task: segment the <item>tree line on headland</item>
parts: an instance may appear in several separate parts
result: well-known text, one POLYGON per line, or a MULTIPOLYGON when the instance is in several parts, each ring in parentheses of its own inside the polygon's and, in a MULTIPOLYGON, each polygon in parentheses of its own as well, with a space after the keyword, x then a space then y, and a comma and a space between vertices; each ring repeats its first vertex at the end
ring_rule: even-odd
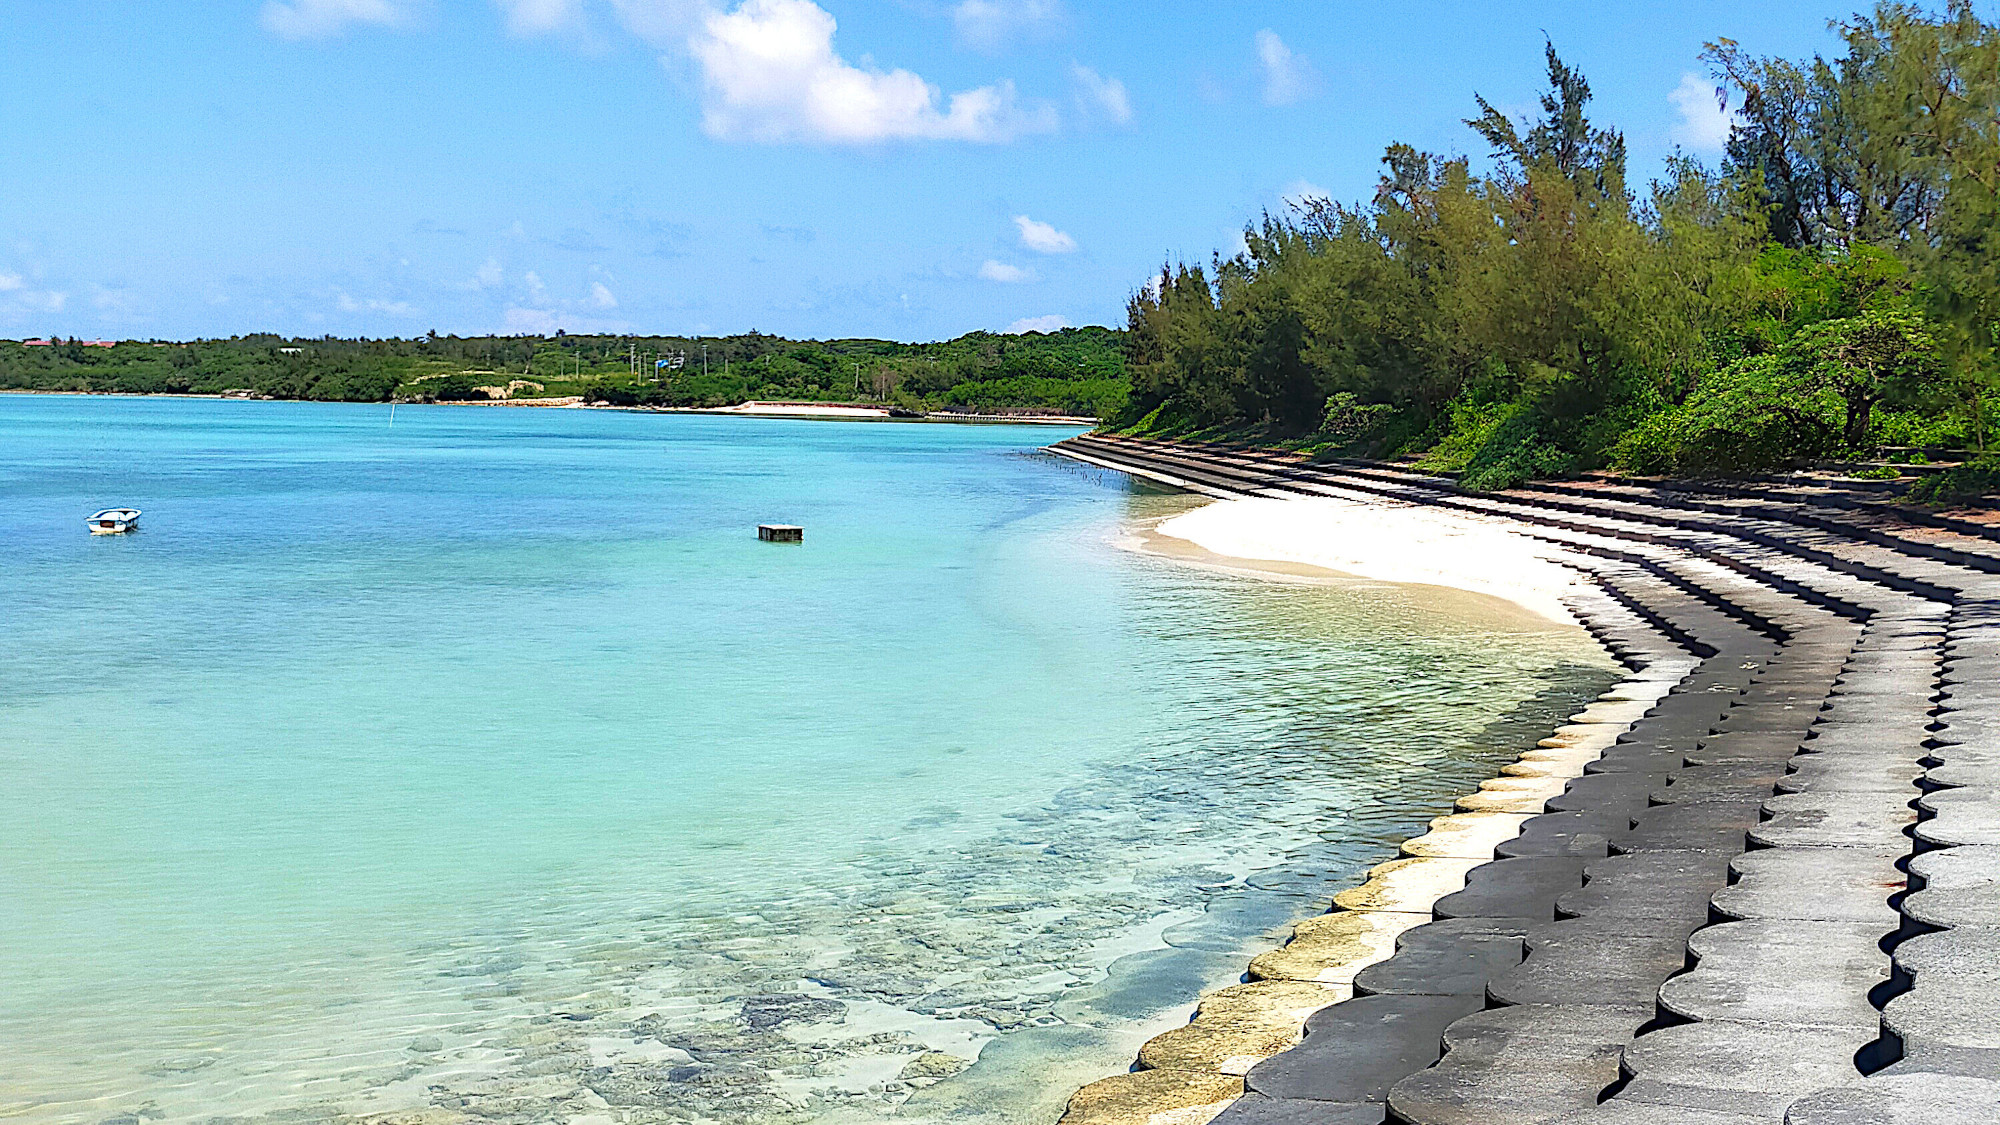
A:
POLYGON ((412 339, 289 338, 265 334, 188 342, 128 341, 106 346, 80 340, 0 342, 0 390, 148 393, 248 393, 276 398, 348 401, 437 401, 571 396, 618 405, 721 406, 757 399, 879 402, 917 410, 1020 411, 1109 416, 1122 408, 1128 390, 1121 333, 1104 327, 1018 335, 974 333, 945 342, 910 344, 868 339, 797 341, 755 332, 729 337, 647 337, 583 335, 489 337, 425 336, 412 339))
POLYGON ((1354 205, 1311 199, 1250 226, 1241 252, 1202 264, 1172 263, 1129 302, 1127 348, 1134 391, 1121 424, 1138 433, 1308 435, 1311 448, 1365 455, 1413 454, 1479 488, 1611 465, 1635 472, 1689 474, 1752 471, 1897 447, 1986 448, 2000 362, 2000 29, 1976 17, 1970 0, 1951 0, 1940 12, 1894 3, 1835 25, 1842 51, 1802 62, 1758 57, 1724 39, 1704 54, 1736 119, 1724 156, 1714 168, 1680 154, 1642 191, 1629 184, 1623 135, 1589 118, 1590 86, 1550 45, 1539 115, 1516 122, 1479 97, 1468 125, 1491 154, 1486 162, 1390 146, 1374 199, 1354 205))

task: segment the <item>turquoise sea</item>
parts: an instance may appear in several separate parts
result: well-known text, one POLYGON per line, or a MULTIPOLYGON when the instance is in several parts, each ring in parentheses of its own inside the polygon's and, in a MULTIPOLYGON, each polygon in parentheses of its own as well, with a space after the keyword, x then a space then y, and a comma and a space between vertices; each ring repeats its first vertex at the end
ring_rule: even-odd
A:
POLYGON ((1611 681, 1610 665, 1584 635, 1469 596, 1354 580, 1274 581, 1131 550, 1136 527, 1193 502, 1036 452, 1068 432, 1044 427, 811 422, 573 410, 399 407, 292 403, 6 395, 0 411, 0 1120, 40 1123, 315 1122, 386 1113, 399 1123, 908 1120, 1050 1121, 1077 1083, 1123 1068, 1143 1037, 1183 1017, 1196 992, 1234 979, 1249 956, 1611 681), (136 535, 92 537, 81 518, 110 504, 146 510, 136 535), (804 524, 804 545, 758 543, 757 522, 804 524))

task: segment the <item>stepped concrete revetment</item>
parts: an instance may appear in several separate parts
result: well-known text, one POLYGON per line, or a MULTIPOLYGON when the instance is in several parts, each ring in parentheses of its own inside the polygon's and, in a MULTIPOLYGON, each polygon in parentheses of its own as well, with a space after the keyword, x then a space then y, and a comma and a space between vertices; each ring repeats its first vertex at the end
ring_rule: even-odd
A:
POLYGON ((1190 1023, 1146 1043, 1132 1071, 1089 1085, 1073 1098, 1064 1125, 1785 1125, 1987 1125, 2000 1119, 2000 520, 1903 510, 1840 489, 1590 480, 1480 494, 1403 467, 1203 445, 1085 436, 1056 444, 1053 452, 1215 497, 1320 497, 1441 508, 1509 524, 1589 580, 1568 607, 1630 671, 1629 677, 1433 824, 1248 969, 1243 982, 1204 999, 1190 1023))

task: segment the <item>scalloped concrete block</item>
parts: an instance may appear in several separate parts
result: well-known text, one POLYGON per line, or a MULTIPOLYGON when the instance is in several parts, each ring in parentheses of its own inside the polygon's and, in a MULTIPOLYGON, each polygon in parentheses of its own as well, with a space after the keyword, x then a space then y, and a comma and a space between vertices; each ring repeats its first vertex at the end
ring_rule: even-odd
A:
POLYGON ((1921 924, 1946 928, 1967 927, 2000 927, 2000 846, 1984 845, 1922 852, 1909 861, 1912 888, 1919 888, 1905 899, 1901 907, 1905 915, 1921 924))
POLYGON ((1206 1125, 1243 1091, 1241 1077, 1197 1072, 1154 1069, 1117 1075, 1086 1085, 1071 1098, 1059 1125, 1206 1125))
POLYGON ((1789 1102, 1808 1093, 1850 1080, 1855 1076, 1854 1054, 1876 1037, 1876 1030, 1868 1027, 1824 1028, 1787 1027, 1776 1031, 1769 1025, 1717 1022, 1668 1026, 1637 1038, 1624 1051, 1623 1067, 1631 1079, 1626 1092, 1637 1094, 1636 1100, 1692 1102, 1695 1096, 1677 1096, 1668 1091, 1687 1091, 1691 1094, 1736 1095, 1756 1099, 1755 1110, 1775 1117, 1789 1102))
POLYGON ((1250 976, 1262 979, 1311 981, 1324 984, 1349 984, 1362 968, 1393 955, 1398 934, 1429 921, 1429 913, 1374 910, 1342 911, 1310 918, 1297 924, 1291 943, 1258 956, 1250 964, 1250 976))
POLYGON ((1909 838, 1905 830, 1917 822, 1917 812, 1909 806, 1909 795, 1870 793, 1789 793, 1772 798, 1762 806, 1771 819, 1748 830, 1751 842, 1764 847, 1877 847, 1894 845, 1909 838))
POLYGON ((1989 1125, 2000 1120, 2000 1080, 1927 1074, 1875 1075, 1844 1086, 1811 1094, 1792 1104, 1785 1115, 1785 1125, 1989 1125))
POLYGON ((1938 847, 1956 847, 2000 844, 2000 792, 1979 788, 1941 789, 1919 798, 1918 807, 1934 815, 1917 826, 1915 834, 1918 839, 1938 847))
POLYGON ((1896 865, 1906 852, 1899 846, 1871 848, 1796 848, 1753 851, 1737 857, 1730 865, 1736 881, 1716 893, 1711 904, 1718 913, 1736 919, 1790 919, 1878 924, 1885 933, 1896 928, 1900 917, 1887 900, 1905 888, 1906 879, 1896 865))
POLYGON ((1569 722, 1577 724, 1613 724, 1622 727, 1629 726, 1644 718, 1655 702, 1651 700, 1600 700, 1585 706, 1581 711, 1569 716, 1569 722))
POLYGON ((1684 1019, 1754 1021, 1813 1027, 1877 1027, 1881 1015, 1868 1001, 1868 992, 1889 978, 1889 959, 1878 947, 1887 930, 1867 923, 1757 920, 1722 923, 1692 934, 1687 949, 1700 961, 1692 971, 1667 981, 1659 990, 1660 1007, 1684 1019))
POLYGON ((1618 1078, 1620 1050, 1652 1012, 1651 1006, 1612 1007, 1528 1005, 1485 1010, 1456 1021, 1445 1031, 1446 1054, 1437 1065, 1398 1082, 1389 1094, 1392 1111, 1404 1119, 1432 1125, 1531 1125, 1594 1105, 1600 1092, 1618 1078))
POLYGON ((1202 999, 1190 1024, 1157 1035, 1141 1047, 1138 1057, 1140 1067, 1204 1071, 1241 1077, 1255 1064, 1294 1045, 1300 1039, 1306 1019, 1319 1009, 1352 996, 1349 987, 1285 980, 1263 980, 1225 988, 1202 999))
POLYGON ((1463 889, 1467 872, 1485 861, 1471 859, 1417 857, 1390 861, 1370 869, 1368 880, 1360 886, 1341 892, 1334 897, 1334 904, 1347 911, 1394 911, 1429 915, 1433 903, 1442 896, 1463 889))
POLYGON ((1411 857, 1456 858, 1491 860, 1498 844, 1519 835, 1521 825, 1529 818, 1527 814, 1511 813, 1460 813, 1437 817, 1430 821, 1430 832, 1406 841, 1401 848, 1402 854, 1411 857))

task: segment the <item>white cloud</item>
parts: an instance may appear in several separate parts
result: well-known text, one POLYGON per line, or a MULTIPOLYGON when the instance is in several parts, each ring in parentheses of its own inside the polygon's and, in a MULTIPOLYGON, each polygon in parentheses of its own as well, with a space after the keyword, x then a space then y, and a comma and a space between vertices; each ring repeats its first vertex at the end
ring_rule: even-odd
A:
POLYGON ((596 308, 608 309, 617 307, 618 302, 614 294, 601 282, 594 282, 591 289, 591 302, 596 308))
POLYGON ((702 72, 704 131, 717 139, 766 142, 803 141, 862 144, 902 139, 943 139, 993 143, 1055 128, 1054 114, 1045 107, 1029 110, 1017 104, 1013 83, 1005 82, 951 94, 941 110, 939 91, 913 72, 899 69, 886 72, 862 69, 842 58, 834 49, 835 18, 810 0, 744 0, 733 11, 711 13, 688 45, 702 72))
POLYGON ((1015 215, 1013 220, 1019 231, 1021 244, 1027 249, 1044 254, 1065 254, 1073 252, 1078 248, 1073 237, 1048 223, 1036 221, 1025 215, 1015 215))
POLYGON ((1679 112, 1681 120, 1671 131, 1674 141, 1696 152, 1719 153, 1725 148, 1735 121, 1735 115, 1724 107, 1716 87, 1693 73, 1686 73, 1678 87, 1669 94, 1669 99, 1679 112))
POLYGON ((1316 85, 1317 75, 1310 63, 1299 56, 1271 29, 1262 29, 1255 35, 1255 44, 1264 76, 1263 99, 1266 105, 1278 106, 1294 104, 1309 95, 1316 85))
POLYGON ((1002 334, 1017 335, 1029 333, 1052 333, 1071 326, 1069 322, 1059 314, 1049 314, 1044 316, 1022 318, 1014 321, 1002 330, 1002 334))
POLYGON ((0 273, 0 292, 18 290, 24 287, 24 280, 21 275, 12 273, 0 273))
POLYGON ((1044 33, 1063 20, 1065 13, 1059 0, 962 0, 953 9, 952 13, 959 39, 967 45, 982 51, 997 52, 1032 34, 1044 33))
POLYGON ((1102 118, 1119 125, 1130 124, 1133 114, 1127 89, 1120 79, 1104 77, 1091 68, 1073 63, 1071 70, 1077 105, 1084 116, 1102 118))
POLYGON ((268 31, 287 39, 321 38, 337 34, 351 24, 395 27, 409 22, 410 14, 397 0, 269 0, 261 10, 261 22, 268 31))
POLYGON ((493 0, 501 10, 508 30, 513 35, 527 37, 557 33, 581 27, 584 15, 582 0, 493 0))
POLYGON ((1035 276, 1032 270, 989 259, 982 263, 977 272, 979 277, 986 280, 1003 283, 1021 283, 1033 280, 1035 276))
POLYGON ((471 285, 476 288, 493 288, 501 284, 503 280, 503 269, 497 258, 489 257, 486 261, 476 272, 471 285))

